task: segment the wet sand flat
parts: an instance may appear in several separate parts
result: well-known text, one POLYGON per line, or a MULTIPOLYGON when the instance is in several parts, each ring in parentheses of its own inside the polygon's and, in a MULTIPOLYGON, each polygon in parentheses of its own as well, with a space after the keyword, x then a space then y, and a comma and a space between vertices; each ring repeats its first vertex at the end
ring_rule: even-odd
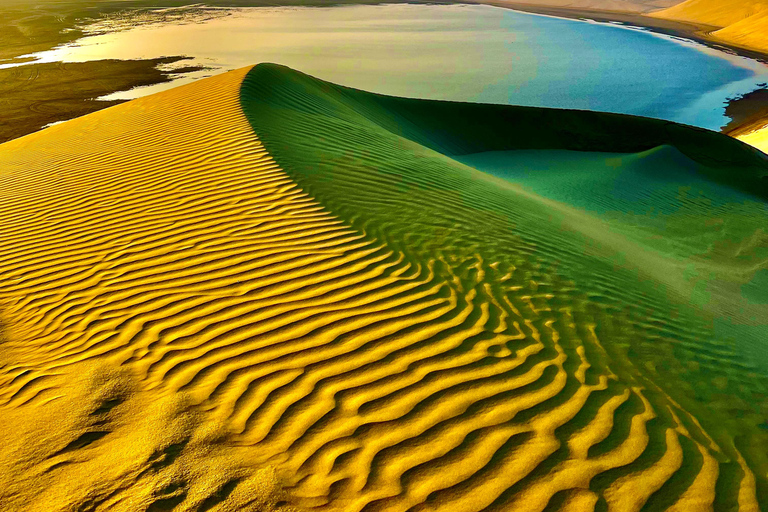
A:
MULTIPOLYGON (((3 122, 0 126, 0 143, 35 132, 52 123, 61 122, 123 102, 120 100, 101 100, 95 99, 125 89, 170 81, 169 73, 157 67, 184 60, 178 57, 144 60, 134 60, 126 61, 110 60, 81 63, 54 63, 38 64, 17 68, 0 69, 0 94, 3 98, 1 112, 3 122)), ((178 68, 175 72, 198 71, 197 67, 178 68)))

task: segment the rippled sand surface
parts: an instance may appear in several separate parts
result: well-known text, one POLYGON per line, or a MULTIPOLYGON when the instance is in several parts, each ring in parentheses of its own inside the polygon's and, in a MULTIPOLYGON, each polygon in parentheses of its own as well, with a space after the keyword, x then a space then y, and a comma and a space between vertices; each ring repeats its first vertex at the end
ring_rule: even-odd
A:
POLYGON ((3 339, 0 361, 2 408, 0 473, 2 510, 189 510, 268 510, 279 501, 274 471, 253 451, 221 443, 229 429, 220 419, 247 416, 259 399, 237 403, 236 396, 209 402, 233 409, 225 414, 199 404, 216 391, 213 379, 201 386, 194 375, 208 367, 205 358, 194 359, 213 348, 225 349, 259 325, 254 314, 270 318, 269 310, 285 308, 275 296, 294 288, 311 269, 341 252, 336 246, 356 237, 297 189, 265 152, 240 110, 238 97, 245 69, 102 111, 5 144, 1 151, 0 215, 3 224, 0 262, 3 339))
POLYGON ((759 155, 732 139, 667 123, 608 115, 388 98, 339 87, 275 65, 239 70, 107 109, 0 146, 0 502, 9 510, 403 510, 759 510, 766 493, 765 371, 759 345, 761 297, 726 287, 759 276, 763 195, 739 196, 759 187, 768 167, 759 155), (590 189, 599 203, 603 187, 564 176, 580 194, 564 197, 491 172, 485 153, 531 147, 625 152, 627 160, 604 164, 642 174, 663 167, 695 189, 703 175, 720 201, 747 205, 743 213, 709 208, 665 189, 650 198, 639 185, 633 205, 682 204, 682 217, 663 217, 682 229, 669 233, 674 249, 658 247, 659 224, 619 203, 625 217, 598 216, 583 203, 590 189), (754 254, 751 270, 734 270, 731 254, 709 253, 684 237, 691 232, 715 246, 740 236, 739 254, 754 254), (712 272, 709 303, 690 302, 697 280, 674 274, 684 268, 712 272), (715 329, 730 306, 741 308, 738 328, 715 329), (721 216, 728 232, 697 232, 721 216), (732 215, 741 215, 743 230, 732 228, 732 215))

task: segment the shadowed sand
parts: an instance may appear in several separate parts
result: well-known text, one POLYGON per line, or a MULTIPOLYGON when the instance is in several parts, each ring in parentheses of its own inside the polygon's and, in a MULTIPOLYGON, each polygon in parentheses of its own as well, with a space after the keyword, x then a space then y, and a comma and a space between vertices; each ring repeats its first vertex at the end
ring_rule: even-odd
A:
POLYGON ((270 154, 304 190, 360 231, 397 249, 406 262, 431 267, 430 282, 440 282, 456 305, 435 320, 420 320, 409 341, 399 332, 371 343, 386 354, 348 375, 361 379, 354 390, 334 392, 336 407, 315 405, 317 387, 288 418, 301 431, 333 430, 341 440, 329 440, 296 460, 302 494, 328 496, 367 510, 539 510, 569 506, 600 510, 741 508, 756 510, 755 493, 763 492, 748 467, 765 464, 750 451, 766 442, 757 416, 734 410, 738 386, 745 386, 744 406, 766 385, 758 365, 747 371, 765 336, 765 306, 751 306, 734 285, 746 285, 767 262, 761 248, 743 268, 730 252, 713 250, 729 239, 741 240, 744 256, 765 245, 766 157, 726 136, 660 121, 596 113, 411 100, 374 95, 322 82, 278 67, 260 65, 247 77, 242 97, 245 111, 270 154), (623 160, 612 154, 590 164, 597 183, 583 182, 573 161, 561 158, 559 189, 545 196, 494 174, 482 157, 490 152, 534 150, 540 158, 553 148, 625 153, 623 160), (711 325, 731 317, 739 326, 720 334, 711 325), (369 426, 359 412, 381 413, 401 405, 369 426), (365 392, 368 406, 356 398, 350 411, 343 398, 365 392), (734 434, 749 432, 750 441, 736 448, 734 434), (622 185, 616 172, 638 173, 622 185), (376 376, 372 370, 389 368, 393 376, 376 376), (713 382, 735 386, 718 391, 713 382), (749 199, 739 189, 759 193, 749 199))
POLYGON ((758 285, 766 265, 765 156, 725 136, 669 123, 616 115, 389 98, 335 86, 279 66, 261 64, 127 103, 0 145, 0 476, 0 501, 11 510, 445 510, 449 511, 510 510, 758 510, 766 501, 766 355, 760 346, 766 303, 758 285))

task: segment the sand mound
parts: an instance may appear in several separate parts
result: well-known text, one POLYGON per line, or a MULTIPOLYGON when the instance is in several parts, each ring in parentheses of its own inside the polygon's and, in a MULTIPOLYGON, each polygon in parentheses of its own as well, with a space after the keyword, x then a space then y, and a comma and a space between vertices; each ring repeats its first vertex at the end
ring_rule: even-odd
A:
MULTIPOLYGON (((345 262, 345 251, 360 237, 325 213, 302 193, 275 165, 254 136, 237 103, 243 70, 108 109, 3 145, 0 154, 0 239, 0 315, 7 327, 0 353, 0 424, 3 437, 0 501, 2 510, 272 510, 281 500, 274 467, 257 452, 222 443, 229 430, 212 414, 202 414, 198 403, 214 389, 191 382, 193 375, 209 366, 203 357, 196 366, 193 351, 238 346, 237 337, 249 338, 259 324, 253 314, 270 317, 269 311, 290 308, 278 298, 314 279, 311 272, 345 262), (201 328, 222 343, 209 342, 201 328), (80 375, 101 369, 93 378, 80 375)), ((289 302, 300 301, 300 291, 289 302)), ((234 398, 221 405, 234 406, 234 398)))
POLYGON ((756 342, 766 326, 752 317, 765 311, 738 292, 764 265, 765 232, 764 157, 731 138, 663 122, 610 115, 389 98, 338 87, 277 66, 261 65, 120 105, 0 146, 0 438, 0 501, 11 510, 490 510, 755 510, 766 501, 766 356, 756 342), (610 186, 621 182, 632 193, 616 196, 610 186))
MULTIPOLYGON (((754 445, 735 445, 735 432, 751 431, 750 443, 766 442, 762 430, 734 420, 735 389, 742 385, 751 401, 766 384, 749 362, 765 333, 764 308, 745 313, 742 346, 711 328, 727 309, 744 306, 744 297, 717 291, 720 283, 747 278, 728 256, 707 252, 721 240, 745 238, 764 248, 765 195, 747 197, 740 189, 764 190, 765 157, 725 136, 659 121, 590 113, 410 100, 374 95, 321 82, 283 68, 261 65, 248 74, 243 91, 243 107, 269 153, 304 190, 357 230, 398 250, 405 262, 432 269, 428 277, 455 306, 435 318, 409 317, 417 325, 396 333, 380 332, 369 347, 380 352, 370 361, 354 335, 343 338, 359 359, 342 375, 326 378, 335 402, 321 408, 318 402, 324 390, 319 383, 289 420, 295 431, 327 436, 322 444, 305 434, 301 453, 292 456, 301 494, 327 496, 354 509, 535 510, 577 507, 617 510, 654 509, 706 510, 710 506, 756 508, 757 483, 748 467, 764 463, 744 458, 754 445), (488 168, 461 162, 494 151, 515 154, 535 147, 538 159, 559 148, 624 153, 593 157, 583 173, 600 175, 587 184, 576 175, 580 165, 557 154, 560 187, 547 195, 533 183, 492 174, 488 168), (685 279, 685 268, 715 273, 712 282, 685 279), (725 205, 719 211, 698 200, 699 190, 725 205), (697 289, 708 289, 712 300, 698 308, 697 289), (724 223, 716 233, 705 224, 721 216, 724 223), (747 213, 730 210, 745 201, 747 213), (740 234, 733 228, 751 218, 740 234), (713 380, 729 388, 717 392, 713 380), (317 406, 317 420, 308 413, 317 406)), ((511 168, 538 170, 527 161, 511 168)))
POLYGON ((737 136, 738 139, 755 147, 765 152, 768 152, 768 127, 767 127, 748 133, 737 136))
POLYGON ((483 2, 495 5, 506 6, 513 8, 522 6, 551 7, 571 9, 586 9, 590 10, 639 13, 643 13, 674 5, 681 0, 526 0, 522 1, 514 0, 494 0, 491 2, 483 2))
POLYGON ((760 51, 768 51, 768 40, 766 36, 768 32, 768 0, 688 0, 670 8, 655 12, 650 16, 666 19, 695 23, 701 23, 716 27, 723 27, 708 34, 713 38, 722 42, 760 51))

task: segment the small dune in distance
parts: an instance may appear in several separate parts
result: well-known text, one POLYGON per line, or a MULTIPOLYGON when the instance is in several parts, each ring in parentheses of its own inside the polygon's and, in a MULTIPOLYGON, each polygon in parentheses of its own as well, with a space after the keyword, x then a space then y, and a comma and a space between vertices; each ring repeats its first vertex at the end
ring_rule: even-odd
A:
POLYGON ((0 145, 0 510, 62 511, 521 511, 760 510, 768 506, 768 324, 768 155, 726 135, 661 120, 596 112, 399 98, 342 87, 275 64, 258 64, 104 109, 0 145))
POLYGON ((733 44, 743 47, 764 51, 768 51, 768 0, 743 0, 726 2, 715 0, 687 0, 666 9, 654 12, 652 16, 666 19, 710 25, 712 30, 707 31, 707 36, 727 44, 733 44))

